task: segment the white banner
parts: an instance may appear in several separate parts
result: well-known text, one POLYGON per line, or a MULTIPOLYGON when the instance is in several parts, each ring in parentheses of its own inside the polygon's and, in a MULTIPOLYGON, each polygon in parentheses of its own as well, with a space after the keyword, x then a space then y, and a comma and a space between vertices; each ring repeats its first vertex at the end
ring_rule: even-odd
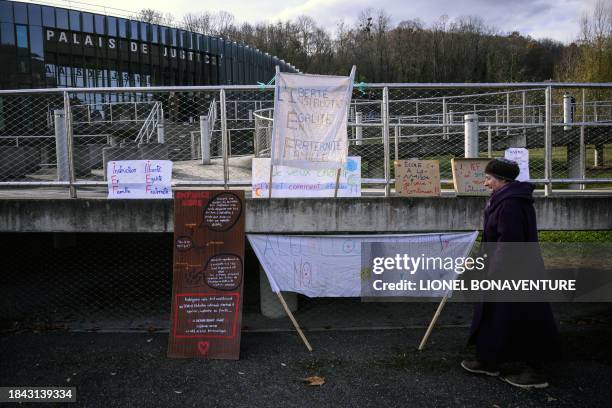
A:
MULTIPOLYGON (((360 297, 362 288, 361 265, 361 242, 409 243, 414 250, 414 256, 464 257, 468 255, 479 233, 476 231, 467 233, 404 234, 398 235, 359 235, 313 236, 271 235, 247 234, 248 239, 262 266, 270 282, 273 292, 287 291, 300 293, 310 297, 360 297)), ((436 277, 445 276, 455 271, 443 271, 429 270, 428 274, 436 274, 436 277)), ((419 292, 418 296, 439 296, 445 293, 427 293, 419 292)))
POLYGON ((171 179, 172 175, 172 161, 164 160, 129 160, 125 161, 109 161, 107 167, 108 195, 108 199, 172 199, 171 179))
POLYGON ((515 161, 519 166, 520 172, 516 179, 516 180, 521 181, 529 181, 530 177, 529 168, 529 153, 528 149, 524 148, 512 148, 512 147, 505 150, 504 157, 509 160, 515 161))
POLYGON ((271 155, 273 165, 289 166, 308 169, 341 168, 348 155, 347 125, 348 107, 352 94, 354 70, 349 77, 277 73, 275 82, 274 116, 271 155))
MULTIPOLYGON (((273 166, 273 184, 272 197, 333 197, 336 185, 336 179, 337 169, 302 169, 285 166, 273 166)), ((340 175, 338 191, 338 197, 361 197, 361 158, 357 156, 348 158, 340 175)), ((268 184, 269 186, 270 158, 254 158, 252 162, 252 198, 269 198, 268 184)))

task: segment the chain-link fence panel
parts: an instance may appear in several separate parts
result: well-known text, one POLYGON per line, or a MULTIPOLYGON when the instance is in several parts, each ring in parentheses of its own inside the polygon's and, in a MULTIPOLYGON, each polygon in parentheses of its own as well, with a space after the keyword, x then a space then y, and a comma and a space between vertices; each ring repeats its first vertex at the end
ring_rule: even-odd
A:
MULTIPOLYGON (((97 91, 85 93, 74 93, 70 95, 70 110, 72 114, 73 156, 75 174, 78 180, 107 180, 107 163, 119 160, 172 160, 175 179, 199 181, 203 180, 218 181, 221 176, 214 171, 207 171, 202 166, 202 131, 206 133, 209 149, 206 153, 209 158, 222 155, 220 137, 215 137, 215 128, 219 119, 216 115, 218 91, 189 91, 131 92, 127 89, 114 92, 97 91)), ((222 166, 220 159, 216 166, 222 166)))
MULTIPOLYGON (((252 158, 269 156, 273 123, 273 87, 204 87, 91 89, 64 91, 0 92, 0 142, 3 172, 0 181, 24 182, 71 181, 103 184, 106 178, 106 162, 119 160, 156 159, 173 161, 173 181, 219 186, 228 183, 248 184, 251 178, 252 158)), ((529 150, 530 178, 543 183, 547 178, 556 179, 555 188, 608 188, 612 173, 610 169, 610 127, 612 123, 612 89, 599 85, 576 87, 541 84, 514 86, 509 84, 489 85, 415 86, 360 84, 354 90, 348 113, 349 155, 361 156, 363 188, 393 181, 394 175, 393 161, 412 158, 439 160, 443 187, 451 188, 451 158, 464 156, 466 139, 465 119, 478 123, 477 152, 480 157, 500 157, 508 147, 523 147, 529 150), (547 107, 547 89, 551 90, 550 103, 547 107), (600 184, 589 184, 588 179, 597 179, 600 184), (586 180, 584 184, 566 180, 586 180)))
POLYGON ((59 181, 68 181, 69 176, 68 157, 68 141, 66 131, 66 122, 63 107, 63 95, 59 93, 39 93, 0 95, 0 182, 7 181, 26 181, 30 182, 59 181), (57 156, 58 148, 62 159, 66 166, 62 169, 57 169, 57 156))

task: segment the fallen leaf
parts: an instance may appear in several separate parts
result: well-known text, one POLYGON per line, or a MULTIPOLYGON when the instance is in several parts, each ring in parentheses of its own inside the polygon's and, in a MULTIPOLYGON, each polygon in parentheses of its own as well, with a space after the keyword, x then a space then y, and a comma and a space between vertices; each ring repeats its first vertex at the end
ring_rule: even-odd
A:
POLYGON ((242 372, 239 371, 238 373, 239 375, 243 375, 246 373, 242 372))
POLYGON ((66 377, 66 382, 68 382, 68 384, 71 380, 71 379, 69 376, 67 379, 66 377))
POLYGON ((325 378, 323 377, 315 376, 311 376, 303 379, 304 381, 308 383, 309 386, 322 386, 324 383, 325 385, 325 378))
POLYGON ((281 362, 281 364, 280 362, 281 366, 286 367, 286 364, 281 362))
POLYGON ((154 339, 150 338, 148 340, 147 338, 147 343, 149 343, 154 339))
POLYGON ((493 408, 501 408, 499 405, 495 404, 493 404, 493 408))
POLYGON ((118 373, 115 372, 111 372, 110 375, 112 376, 114 376, 118 373))
POLYGON ((174 390, 174 393, 178 394, 182 394, 182 391, 178 390, 174 390))
POLYGON ((550 402, 557 401, 557 399, 553 397, 549 396, 547 398, 547 402, 550 402))

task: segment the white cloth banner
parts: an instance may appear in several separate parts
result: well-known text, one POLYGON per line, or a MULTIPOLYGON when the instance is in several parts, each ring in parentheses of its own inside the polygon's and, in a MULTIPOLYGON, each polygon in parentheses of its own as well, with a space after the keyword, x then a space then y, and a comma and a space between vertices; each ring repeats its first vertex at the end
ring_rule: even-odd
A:
POLYGON ((108 199, 172 199, 171 176, 172 178, 172 161, 164 160, 129 160, 125 161, 109 161, 107 167, 108 195, 108 199))
MULTIPOLYGON (((362 235, 308 236, 247 234, 248 239, 262 266, 270 282, 273 292, 286 291, 300 293, 310 297, 358 297, 362 295, 361 256, 361 242, 404 243, 409 244, 414 256, 467 257, 479 232, 475 231, 467 233, 404 234, 392 235, 362 235)), ((456 272, 446 270, 442 271, 430 270, 428 274, 436 278, 445 277, 456 272)), ((412 296, 441 296, 447 293, 426 293, 421 292, 412 296)))
MULTIPOLYGON (((333 197, 335 191, 337 170, 331 169, 301 169, 285 166, 275 166, 273 173, 273 184, 272 197, 276 198, 283 197, 333 197)), ((357 156, 350 156, 340 174, 338 189, 338 197, 361 197, 361 158, 357 156)), ((270 158, 254 158, 252 162, 252 198, 269 198, 269 187, 270 158)))
POLYGON ((520 172, 516 179, 516 180, 521 181, 529 181, 530 177, 529 166, 529 153, 528 149, 524 148, 515 148, 511 147, 505 150, 504 157, 509 160, 515 161, 519 166, 520 172))
POLYGON ((341 168, 348 155, 347 125, 348 107, 352 94, 354 70, 349 77, 277 73, 275 80, 275 91, 274 114, 271 154, 273 166, 279 165, 310 169, 341 168))

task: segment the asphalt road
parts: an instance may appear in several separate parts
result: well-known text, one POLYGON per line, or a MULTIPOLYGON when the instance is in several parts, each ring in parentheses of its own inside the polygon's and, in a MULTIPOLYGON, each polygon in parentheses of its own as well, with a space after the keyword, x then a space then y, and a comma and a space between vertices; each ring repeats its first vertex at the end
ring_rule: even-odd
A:
POLYGON ((434 407, 455 406, 478 407, 610 407, 612 399, 612 328, 607 320, 571 321, 560 326, 565 358, 546 367, 551 386, 547 389, 526 391, 514 388, 496 378, 474 376, 464 372, 458 363, 472 352, 464 347, 468 329, 464 327, 439 328, 434 331, 426 352, 415 351, 423 331, 414 329, 306 332, 315 350, 309 354, 294 332, 243 333, 240 361, 173 360, 166 357, 167 333, 82 333, 57 331, 35 332, 5 332, 0 335, 0 386, 77 386, 77 403, 68 406, 105 407, 226 407, 308 407, 319 406, 400 407, 417 406, 434 407), (325 385, 309 386, 301 379, 314 375, 325 377, 325 385))

